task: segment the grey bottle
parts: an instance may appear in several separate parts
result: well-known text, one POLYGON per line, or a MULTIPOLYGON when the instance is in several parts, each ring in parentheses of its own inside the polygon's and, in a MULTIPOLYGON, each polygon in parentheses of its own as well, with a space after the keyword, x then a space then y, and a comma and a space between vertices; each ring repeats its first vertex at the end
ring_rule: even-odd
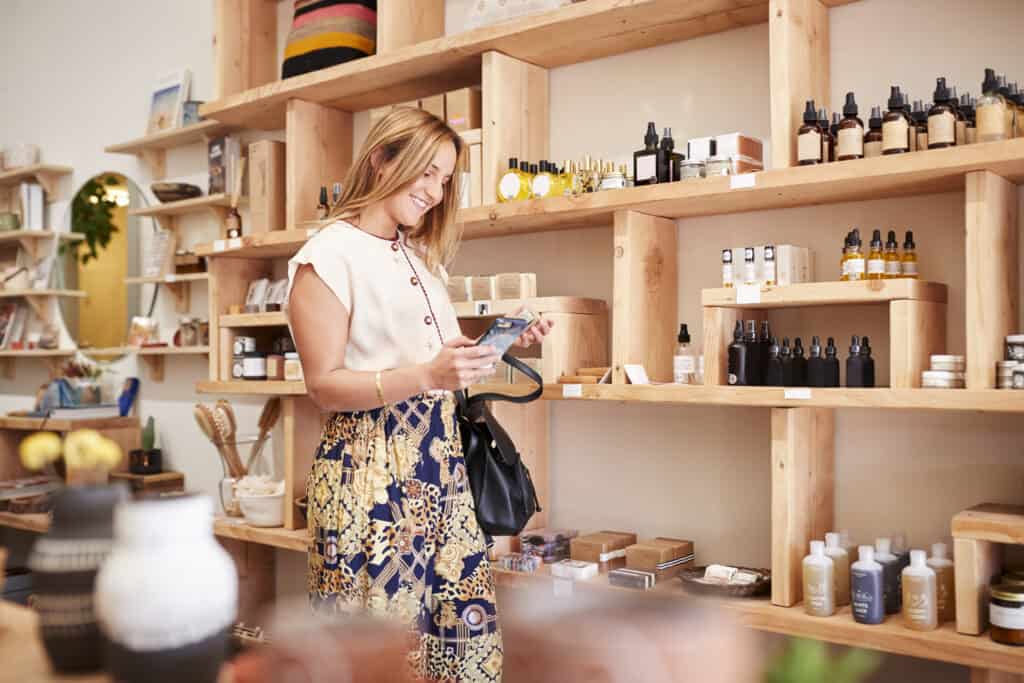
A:
POLYGON ((851 611, 856 622, 866 624, 881 624, 885 618, 883 579, 883 566, 874 560, 874 549, 870 545, 859 546, 859 560, 851 565, 851 611))
POLYGON ((882 566, 883 590, 886 614, 896 614, 900 612, 902 603, 902 589, 901 572, 902 568, 899 558, 891 552, 891 539, 886 537, 876 539, 874 560, 882 566))

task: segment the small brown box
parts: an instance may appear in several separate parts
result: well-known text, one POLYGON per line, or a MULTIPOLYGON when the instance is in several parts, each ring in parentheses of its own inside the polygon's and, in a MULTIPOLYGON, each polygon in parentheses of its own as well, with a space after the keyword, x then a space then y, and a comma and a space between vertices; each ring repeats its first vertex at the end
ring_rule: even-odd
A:
POLYGON ((134 497, 138 497, 148 494, 171 493, 184 492, 184 474, 179 472, 165 472, 149 475, 138 475, 125 472, 109 472, 109 478, 113 481, 123 481, 129 485, 134 497))
POLYGON ((626 566, 626 548, 636 543, 638 537, 635 533, 612 531, 607 530, 576 537, 571 540, 571 559, 598 563, 600 571, 604 572, 626 566))
POLYGON ((473 301, 487 301, 495 299, 494 276, 473 276, 470 280, 470 293, 473 301))
POLYGON ((482 103, 481 90, 477 87, 471 87, 445 93, 445 108, 447 122, 451 128, 457 131, 465 131, 482 127, 482 103))
POLYGON ((273 140, 260 140, 249 145, 249 232, 254 234, 285 229, 285 198, 286 184, 285 143, 273 140))
POLYGON ((445 121, 445 98, 444 93, 420 99, 420 109, 428 112, 432 114, 442 121, 445 121))
POLYGON ((511 299, 524 299, 536 297, 536 273, 502 273, 494 276, 495 282, 494 288, 496 299, 506 300, 511 299))
POLYGON ((451 303, 457 303, 470 301, 470 278, 463 276, 457 276, 451 275, 448 277, 447 288, 451 303))
POLYGON ((629 546, 626 550, 626 568, 654 572, 659 582, 677 575, 694 561, 694 546, 692 541, 672 538, 658 537, 629 546))

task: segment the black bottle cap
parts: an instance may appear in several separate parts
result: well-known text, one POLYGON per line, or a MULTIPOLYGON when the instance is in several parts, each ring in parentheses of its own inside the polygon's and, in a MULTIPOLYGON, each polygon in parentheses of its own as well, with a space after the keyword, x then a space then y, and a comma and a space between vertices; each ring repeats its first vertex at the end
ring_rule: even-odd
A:
POLYGON ((804 353, 801 337, 796 337, 794 341, 793 353, 794 357, 803 357, 804 353))
POLYGON ((965 114, 972 113, 974 108, 973 100, 968 93, 963 93, 960 97, 959 105, 961 110, 963 110, 965 114))
POLYGON ((321 186, 319 194, 319 203, 322 205, 327 205, 328 197, 327 190, 326 186, 321 186))
POLYGON ((898 243, 896 238, 896 234, 894 230, 890 230, 887 237, 886 246, 888 248, 892 248, 894 249, 898 247, 898 243))
POLYGON ((509 160, 509 168, 512 169, 516 169, 518 166, 518 159, 515 157, 510 157, 509 160))
POLYGON ((818 111, 818 122, 821 127, 827 129, 829 125, 829 117, 828 112, 826 108, 820 108, 818 111))
POLYGON ((787 358, 792 357, 792 352, 789 343, 789 337, 784 337, 780 351, 780 357, 787 358))
POLYGON ((870 242, 871 247, 876 247, 881 248, 882 246, 881 233, 879 229, 875 229, 872 236, 871 243, 870 242))
POLYGON ((661 143, 661 147, 667 151, 674 151, 674 139, 672 136, 672 130, 669 126, 663 129, 663 135, 661 143))
POLYGON ((999 84, 994 69, 986 68, 985 71, 985 76, 981 87, 983 93, 998 91, 999 84))
POLYGON ((737 319, 734 329, 733 337, 736 342, 742 341, 743 337, 743 326, 742 321, 738 320, 737 319))
POLYGON ((644 139, 645 145, 648 147, 652 147, 657 146, 658 142, 658 135, 657 135, 655 123, 653 121, 648 123, 646 133, 644 139))
POLYGON ((826 352, 826 356, 829 358, 835 358, 837 354, 837 350, 834 343, 834 339, 830 336, 827 341, 826 352))
POLYGON ((852 355, 859 354, 860 350, 860 339, 858 335, 853 335, 851 340, 850 353, 852 355))
POLYGON ((888 107, 890 111, 899 110, 905 108, 906 102, 899 86, 894 85, 890 87, 890 96, 888 100, 888 107))
POLYGON ((997 78, 998 88, 998 92, 1004 96, 1004 97, 1009 94, 1009 89, 1007 84, 1005 75, 998 75, 997 78))
POLYGON ((949 90, 949 95, 946 102, 957 109, 959 100, 957 93, 957 88, 954 86, 950 86, 948 90, 949 90))
POLYGON ((724 264, 733 262, 732 253, 732 249, 722 249, 722 263, 724 264))
POLYGON ((871 110, 871 115, 869 118, 869 129, 880 129, 882 124, 882 115, 880 106, 873 106, 871 110))
POLYGON ((859 111, 853 92, 848 92, 845 99, 845 103, 843 107, 843 116, 857 116, 859 111))
POLYGON ((841 119, 841 116, 839 112, 833 112, 832 115, 832 126, 838 126, 839 123, 841 119))
POLYGON ((927 110, 923 105, 922 101, 916 100, 913 104, 911 115, 915 122, 921 124, 927 120, 927 110))
POLYGON ((778 358, 780 353, 780 346, 777 337, 772 336, 770 341, 769 352, 769 358, 778 358))
POLYGON ((871 349, 868 336, 864 336, 861 341, 861 347, 860 352, 862 356, 866 356, 870 357, 871 353, 871 349))
POLYGON ((519 169, 521 172, 528 173, 530 165, 528 161, 522 160, 519 164, 519 169))
POLYGON ((860 234, 858 228, 854 228, 851 232, 851 244, 858 246, 862 244, 860 234))
POLYGON ((949 90, 947 86, 945 77, 940 77, 936 79, 936 87, 933 96, 933 102, 936 104, 940 104, 946 102, 949 98, 949 90))
POLYGON ((913 249, 916 247, 913 236, 913 231, 907 230, 904 243, 904 249, 913 249))
POLYGON ((822 349, 821 350, 820 339, 817 335, 811 337, 812 339, 809 354, 810 358, 820 358, 822 349))
POLYGON ((757 335, 756 320, 747 320, 746 323, 746 341, 751 342, 757 342, 757 335))
POLYGON ((717 140, 713 137, 709 142, 709 158, 716 157, 717 155, 717 140))
POLYGON ((803 121, 807 124, 812 124, 817 122, 818 118, 814 102, 813 100, 807 100, 805 106, 805 111, 803 115, 803 121))
POLYGON ((530 173, 533 175, 537 175, 538 171, 538 167, 537 164, 531 164, 530 167, 530 173))
POLYGON ((691 339, 688 331, 688 327, 686 323, 682 323, 676 340, 680 343, 690 343, 691 339))
POLYGON ((1020 96, 1021 94, 1018 88, 1018 82, 1013 82, 1009 84, 1009 98, 1015 103, 1020 103, 1020 96))
POLYGON ((763 320, 761 322, 760 335, 759 339, 763 342, 768 342, 771 336, 770 331, 769 321, 763 320))

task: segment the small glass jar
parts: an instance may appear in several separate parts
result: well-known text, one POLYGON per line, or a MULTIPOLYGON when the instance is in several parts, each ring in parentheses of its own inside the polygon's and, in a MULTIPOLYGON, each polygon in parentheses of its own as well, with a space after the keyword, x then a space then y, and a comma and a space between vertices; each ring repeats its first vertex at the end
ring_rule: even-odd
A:
POLYGON ((244 355, 240 355, 238 356, 233 356, 232 361, 232 366, 231 375, 233 380, 240 380, 244 378, 244 355))
POLYGON ((178 342, 179 346, 186 347, 196 346, 198 342, 198 332, 197 319, 186 316, 179 319, 178 334, 178 342))
POLYGON ((626 188, 626 183, 624 175, 618 171, 612 171, 605 174, 602 178, 599 188, 600 190, 621 189, 626 188))
POLYGON ((266 358, 266 379, 271 380, 284 380, 284 356, 277 353, 271 353, 266 358))
POLYGON ((990 587, 989 607, 990 635, 992 640, 1001 644, 1019 646, 1024 645, 1024 586, 1002 583, 990 587))
POLYGON ((704 177, 705 173, 705 165, 703 161, 689 160, 685 160, 681 162, 681 171, 680 176, 682 180, 698 178, 704 177))
POLYGON ((303 371, 301 363, 298 353, 294 352, 288 352, 284 354, 284 379, 290 381, 303 381, 303 371))
POLYGON ((256 351, 249 351, 244 354, 243 361, 243 379, 251 381, 261 381, 267 379, 267 354, 256 351))
POLYGON ((720 176, 732 175, 732 163, 730 159, 726 157, 709 157, 705 163, 705 177, 720 176))
POLYGON ((1012 387, 1015 390, 1024 390, 1024 367, 1018 365, 1019 366, 1013 370, 1012 387))
POLYGON ((255 347, 256 341, 254 337, 246 336, 237 336, 233 342, 233 348, 232 355, 238 357, 243 356, 248 352, 255 351, 255 347))
POLYGON ((1024 361, 1024 335, 1020 334, 1006 336, 1006 360, 1024 361))

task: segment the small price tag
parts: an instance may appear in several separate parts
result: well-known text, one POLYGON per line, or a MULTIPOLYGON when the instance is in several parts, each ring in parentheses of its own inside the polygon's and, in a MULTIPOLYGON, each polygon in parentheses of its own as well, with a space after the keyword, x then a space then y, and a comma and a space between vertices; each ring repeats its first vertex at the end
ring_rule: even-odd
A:
POLYGON ((755 173, 746 173, 730 176, 730 189, 743 189, 755 187, 755 173))
POLYGON ((582 398, 582 384, 563 384, 563 398, 582 398))
POLYGON ((241 248, 242 244, 242 238, 235 238, 227 240, 227 249, 237 249, 241 248))
POLYGON ((307 229, 306 234, 307 234, 307 238, 311 238, 316 235, 319 231, 319 228, 309 228, 311 229, 307 229))
POLYGON ((797 387, 793 388, 784 388, 784 399, 789 400, 810 400, 812 397, 811 389, 806 387, 797 387))
POLYGON ((175 274, 168 274, 164 276, 164 281, 168 283, 173 283, 177 281, 177 278, 175 274))
POLYGON ((556 598, 569 598, 573 596, 574 588, 574 580, 560 577, 555 577, 553 580, 553 593, 556 598))
POLYGON ((761 299, 760 295, 761 293, 760 286, 756 284, 741 284, 736 287, 736 304, 761 304, 761 299))
POLYGON ((213 244, 213 252, 221 252, 225 250, 226 244, 225 240, 215 240, 213 244))

